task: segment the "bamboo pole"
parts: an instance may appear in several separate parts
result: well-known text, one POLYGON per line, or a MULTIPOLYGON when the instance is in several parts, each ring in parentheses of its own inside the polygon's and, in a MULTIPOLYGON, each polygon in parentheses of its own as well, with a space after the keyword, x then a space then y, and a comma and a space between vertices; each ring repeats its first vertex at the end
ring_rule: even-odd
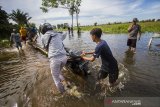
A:
POLYGON ((44 49, 37 45, 32 43, 31 45, 36 49, 37 49, 44 54, 48 56, 48 52, 44 49))

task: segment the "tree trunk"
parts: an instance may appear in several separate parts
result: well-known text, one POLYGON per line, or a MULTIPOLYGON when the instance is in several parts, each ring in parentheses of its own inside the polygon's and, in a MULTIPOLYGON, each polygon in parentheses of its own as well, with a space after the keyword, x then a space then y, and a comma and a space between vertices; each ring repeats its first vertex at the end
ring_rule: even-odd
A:
POLYGON ((72 16, 72 26, 71 31, 73 34, 73 13, 72 16))
POLYGON ((79 29, 78 17, 78 13, 76 13, 77 25, 77 32, 79 33, 80 32, 79 29))

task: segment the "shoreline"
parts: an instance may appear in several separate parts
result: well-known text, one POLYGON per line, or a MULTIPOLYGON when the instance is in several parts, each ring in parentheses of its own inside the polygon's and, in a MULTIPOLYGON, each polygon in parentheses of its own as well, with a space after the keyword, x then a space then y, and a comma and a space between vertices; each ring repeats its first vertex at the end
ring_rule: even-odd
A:
MULTIPOLYGON (((104 33, 113 34, 117 34, 128 33, 127 28, 128 30, 128 28, 131 23, 122 23, 120 24, 103 24, 95 26, 92 25, 88 26, 80 26, 80 30, 83 31, 89 31, 94 28, 101 28, 104 33)), ((141 22, 137 23, 141 26, 141 29, 142 33, 148 32, 155 33, 160 33, 160 22, 141 22)), ((75 30, 77 31, 77 29, 75 26, 74 29, 75 30)))

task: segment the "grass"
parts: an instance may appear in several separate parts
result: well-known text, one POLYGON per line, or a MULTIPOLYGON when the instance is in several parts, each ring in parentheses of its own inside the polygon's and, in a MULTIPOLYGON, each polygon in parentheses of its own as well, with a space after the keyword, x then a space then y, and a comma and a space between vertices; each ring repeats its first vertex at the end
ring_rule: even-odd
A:
MULTIPOLYGON (((94 28, 97 27, 102 29, 104 31, 102 32, 109 33, 128 33, 127 30, 129 26, 131 23, 125 23, 121 24, 114 24, 108 25, 108 24, 93 26, 81 26, 81 31, 89 31, 94 28)), ((160 22, 141 22, 137 23, 142 26, 141 27, 142 32, 160 32, 160 22)), ((75 29, 76 31, 76 28, 75 29)))
POLYGON ((9 48, 10 46, 10 41, 6 39, 0 39, 0 48, 9 48))

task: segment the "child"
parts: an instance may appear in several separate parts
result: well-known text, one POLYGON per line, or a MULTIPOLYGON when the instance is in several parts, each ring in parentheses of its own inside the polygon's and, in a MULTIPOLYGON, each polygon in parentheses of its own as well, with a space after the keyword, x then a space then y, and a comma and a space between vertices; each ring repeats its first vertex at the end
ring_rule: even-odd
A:
POLYGON ((13 29, 13 32, 11 34, 10 41, 12 44, 12 40, 16 45, 16 46, 19 51, 19 47, 22 49, 21 41, 19 33, 16 33, 16 29, 13 29))
POLYGON ((105 40, 103 40, 101 39, 102 31, 100 28, 95 28, 91 30, 90 34, 93 41, 94 43, 95 41, 97 45, 94 52, 91 52, 87 53, 83 52, 81 56, 85 60, 93 61, 100 56, 101 56, 102 63, 101 68, 98 74, 97 79, 100 80, 106 78, 108 75, 109 73, 109 82, 111 87, 113 86, 118 78, 119 71, 118 69, 118 65, 116 60, 113 56, 111 51, 108 45, 105 40), (86 54, 93 54, 93 56, 91 57, 85 57, 86 54))

